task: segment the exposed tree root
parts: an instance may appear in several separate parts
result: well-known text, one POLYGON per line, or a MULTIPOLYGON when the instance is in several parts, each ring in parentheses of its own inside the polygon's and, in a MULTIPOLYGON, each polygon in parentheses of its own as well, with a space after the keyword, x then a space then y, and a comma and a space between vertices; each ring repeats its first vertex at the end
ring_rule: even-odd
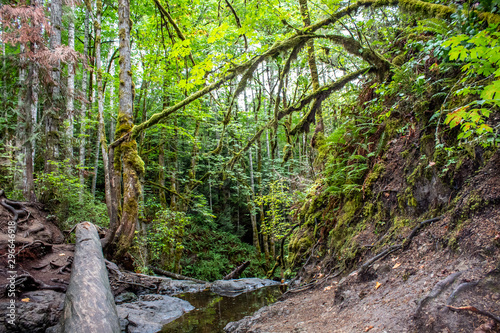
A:
POLYGON ((475 287, 478 283, 477 281, 475 282, 468 282, 460 284, 452 293, 448 298, 446 302, 446 306, 451 305, 452 301, 458 296, 458 294, 468 289, 475 287))
POLYGON ((65 285, 59 286, 61 285, 51 285, 47 284, 40 280, 35 279, 34 277, 27 273, 16 278, 15 283, 16 287, 22 290, 39 290, 43 289, 52 290, 60 292, 66 292, 67 287, 65 285))
POLYGON ((436 284, 429 294, 423 299, 419 302, 419 304, 415 313, 415 316, 417 316, 425 305, 430 301, 438 296, 449 286, 463 273, 461 272, 457 272, 450 275, 436 284))
POLYGON ((477 313, 481 315, 485 316, 496 321, 498 323, 500 323, 500 317, 497 316, 489 312, 482 310, 479 309, 473 306, 455 307, 450 305, 446 305, 450 310, 455 311, 467 311, 477 313))

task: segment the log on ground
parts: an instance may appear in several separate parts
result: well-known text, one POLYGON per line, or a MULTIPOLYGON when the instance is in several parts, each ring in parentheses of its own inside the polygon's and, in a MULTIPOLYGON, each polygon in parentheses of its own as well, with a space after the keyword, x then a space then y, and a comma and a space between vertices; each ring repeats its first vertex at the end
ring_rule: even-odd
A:
POLYGON ((76 229, 76 238, 75 253, 71 276, 65 299, 63 315, 61 319, 61 332, 74 333, 86 332, 117 333, 121 331, 116 307, 113 296, 111 292, 107 271, 97 230, 93 224, 88 222, 83 222, 78 225, 76 229))

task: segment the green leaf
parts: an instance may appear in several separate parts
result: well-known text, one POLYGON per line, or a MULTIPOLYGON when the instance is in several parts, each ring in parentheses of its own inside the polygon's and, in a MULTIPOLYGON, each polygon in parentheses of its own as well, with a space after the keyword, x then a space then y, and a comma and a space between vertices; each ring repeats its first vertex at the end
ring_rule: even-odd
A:
POLYGON ((484 99, 494 99, 499 100, 500 98, 500 80, 496 80, 491 84, 485 87, 482 93, 481 94, 481 98, 484 99))

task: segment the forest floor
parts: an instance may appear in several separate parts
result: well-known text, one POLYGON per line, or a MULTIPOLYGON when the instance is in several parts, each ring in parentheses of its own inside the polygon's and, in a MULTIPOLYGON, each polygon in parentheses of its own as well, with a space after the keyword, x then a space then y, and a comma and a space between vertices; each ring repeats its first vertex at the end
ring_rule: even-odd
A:
MULTIPOLYGON (((277 302, 238 322, 230 323, 226 328, 227 332, 347 332, 395 333, 410 332, 464 332, 485 333, 500 332, 500 174, 497 169, 500 164, 500 155, 498 151, 479 171, 470 173, 456 200, 452 202, 442 219, 421 228, 406 250, 398 250, 373 264, 368 270, 361 274, 356 269, 334 278, 317 276, 315 283, 288 292, 277 302), (448 306, 457 307, 471 306, 486 313, 489 317, 465 309, 454 310, 448 306)), ((364 239, 358 244, 370 244, 379 238, 368 227, 365 235, 359 235, 364 239)), ((381 186, 389 188, 387 184, 404 178, 391 170, 381 186)), ((304 272, 319 272, 321 263, 304 267, 304 272)), ((359 261, 359 266, 377 254, 368 252, 359 261)), ((400 236, 406 237, 411 233, 409 229, 400 236)), ((401 149, 393 145, 392 150, 401 149)))
POLYGON ((485 333, 500 332, 500 328, 488 317, 467 311, 452 311, 446 304, 457 307, 472 306, 500 317, 500 276, 499 253, 500 209, 490 208, 472 219, 461 231, 459 237, 460 247, 455 250, 449 248, 443 249, 439 241, 446 231, 450 217, 445 218, 422 230, 406 251, 398 251, 377 262, 365 274, 353 273, 342 278, 327 279, 307 290, 296 292, 292 290, 284 295, 283 300, 262 309, 253 316, 245 318, 230 332, 396 332, 466 332, 485 333))

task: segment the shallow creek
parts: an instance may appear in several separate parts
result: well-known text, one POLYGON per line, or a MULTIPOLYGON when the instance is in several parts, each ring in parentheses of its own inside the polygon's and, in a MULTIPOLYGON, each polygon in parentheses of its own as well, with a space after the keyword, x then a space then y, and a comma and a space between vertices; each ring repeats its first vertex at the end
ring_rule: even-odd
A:
POLYGON ((196 308, 170 323, 164 326, 161 332, 196 333, 213 333, 222 332, 227 323, 239 320, 246 316, 250 315, 259 309, 265 306, 275 302, 282 293, 280 286, 269 286, 250 292, 244 293, 235 297, 231 297, 221 296, 210 291, 206 291, 198 293, 187 293, 174 296, 187 301, 196 308))

